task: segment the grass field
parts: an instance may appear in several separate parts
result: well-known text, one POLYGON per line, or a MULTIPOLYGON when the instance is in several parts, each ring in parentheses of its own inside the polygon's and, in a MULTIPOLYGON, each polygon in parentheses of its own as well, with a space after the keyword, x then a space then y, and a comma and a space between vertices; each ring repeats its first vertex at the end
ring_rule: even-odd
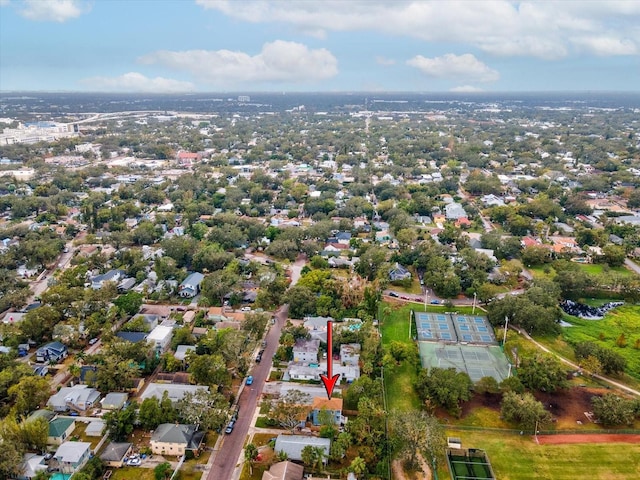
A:
MULTIPOLYGON (((390 371, 386 368, 385 375, 385 390, 388 410, 394 410, 407 411, 420 409, 421 402, 414 388, 414 384, 417 378, 416 367, 408 362, 395 367, 390 371)), ((393 341, 398 341, 410 344, 415 343, 409 337, 409 318, 410 306, 398 305, 383 303, 380 308, 383 313, 388 306, 391 314, 387 317, 383 314, 379 317, 383 320, 381 327, 383 345, 387 345, 393 341)))
MULTIPOLYGON (((613 273, 623 276, 631 276, 635 274, 623 266, 617 267, 609 267, 603 264, 585 264, 575 263, 579 268, 591 276, 601 276, 613 273)), ((545 266, 538 266, 528 267, 528 268, 536 278, 553 278, 555 275, 555 270, 550 264, 545 266), (548 273, 544 271, 548 268, 548 273)))
POLYGON ((640 381, 640 350, 633 347, 640 338, 640 306, 624 305, 607 313, 603 320, 587 320, 566 316, 565 320, 572 324, 572 327, 563 328, 562 336, 568 343, 577 343, 583 341, 592 341, 602 346, 612 349, 626 358, 627 362, 627 368, 626 373, 640 381), (623 349, 615 344, 623 333, 628 344, 623 349))
POLYGON ((509 435, 499 432, 474 432, 451 430, 446 434, 461 438, 464 448, 479 448, 486 452, 491 463, 496 477, 501 480, 558 480, 562 479, 617 480, 634 480, 640 477, 640 445, 622 444, 537 445, 530 436, 509 435))

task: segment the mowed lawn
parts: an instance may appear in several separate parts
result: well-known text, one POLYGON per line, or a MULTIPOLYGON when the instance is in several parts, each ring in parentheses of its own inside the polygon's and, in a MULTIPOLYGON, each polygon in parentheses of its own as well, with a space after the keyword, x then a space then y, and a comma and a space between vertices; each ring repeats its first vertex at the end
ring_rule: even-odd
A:
POLYGON ((565 320, 573 325, 562 329, 563 338, 570 343, 578 343, 584 341, 591 341, 605 347, 609 348, 625 357, 627 361, 626 373, 640 381, 640 349, 635 348, 636 341, 640 341, 640 306, 624 305, 608 312, 603 320, 587 320, 565 315, 565 320), (621 348, 616 343, 623 333, 627 343, 626 347, 621 348))
MULTIPOLYGON (((631 276, 635 273, 623 266, 617 267, 609 267, 603 264, 587 264, 575 263, 579 268, 591 276, 597 276, 606 275, 610 273, 614 273, 623 276, 631 276)), ((533 273, 534 277, 547 278, 553 278, 555 275, 555 271, 552 266, 548 265, 549 269, 547 274, 545 271, 545 266, 535 266, 526 268, 533 273)))
POLYGON ((579 479, 600 480, 635 480, 640 478, 640 445, 608 443, 600 444, 548 445, 537 445, 531 437, 485 431, 475 432, 448 430, 447 435, 461 438, 463 448, 477 448, 485 451, 492 465, 496 478, 502 480, 575 480, 579 479))
MULTIPOLYGON (((417 377, 416 366, 406 362, 391 369, 385 369, 384 378, 387 407, 389 411, 397 410, 402 411, 419 410, 422 406, 414 387, 417 377)), ((411 308, 406 306, 383 303, 380 311, 385 313, 388 306, 390 312, 388 316, 381 312, 380 319, 382 320, 381 329, 383 346, 388 346, 393 340, 411 344, 415 342, 410 338, 409 323, 409 313, 411 308)))

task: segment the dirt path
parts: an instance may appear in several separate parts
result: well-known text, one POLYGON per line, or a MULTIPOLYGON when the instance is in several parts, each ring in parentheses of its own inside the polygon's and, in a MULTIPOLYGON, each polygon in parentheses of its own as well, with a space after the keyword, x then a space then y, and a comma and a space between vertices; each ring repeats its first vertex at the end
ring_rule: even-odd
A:
POLYGON ((392 476, 393 480, 431 480, 432 476, 431 474, 431 470, 422 456, 418 454, 418 460, 420 464, 422 471, 412 473, 408 475, 403 469, 401 460, 394 460, 392 463, 392 476))
POLYGON ((538 435, 538 444, 565 444, 588 443, 625 443, 640 444, 640 435, 630 434, 560 434, 556 435, 538 435))

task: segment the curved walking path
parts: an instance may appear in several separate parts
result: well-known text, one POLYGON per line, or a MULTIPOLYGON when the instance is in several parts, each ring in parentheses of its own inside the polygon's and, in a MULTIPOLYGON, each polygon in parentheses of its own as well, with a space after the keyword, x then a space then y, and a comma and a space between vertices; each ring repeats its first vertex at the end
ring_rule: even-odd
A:
MULTIPOLYGON (((581 370, 581 367, 575 363, 557 354, 535 340, 525 331, 515 326, 509 325, 508 327, 512 329, 534 344, 540 349, 554 356, 564 363, 577 370, 581 370)), ((633 395, 640 397, 640 391, 634 389, 611 379, 597 374, 592 374, 592 377, 598 379, 616 387, 617 388, 633 395)))

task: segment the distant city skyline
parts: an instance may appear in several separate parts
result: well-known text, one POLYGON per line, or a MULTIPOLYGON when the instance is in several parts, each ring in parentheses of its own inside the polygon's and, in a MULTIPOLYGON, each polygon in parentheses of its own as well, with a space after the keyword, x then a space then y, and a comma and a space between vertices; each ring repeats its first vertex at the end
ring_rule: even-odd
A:
POLYGON ((640 91, 640 0, 602 1, 396 1, 352 0, 346 1, 284 0, 265 1, 195 0, 0 0, 0 91, 76 91, 170 93, 187 92, 333 91, 500 92, 546 91, 640 91))

